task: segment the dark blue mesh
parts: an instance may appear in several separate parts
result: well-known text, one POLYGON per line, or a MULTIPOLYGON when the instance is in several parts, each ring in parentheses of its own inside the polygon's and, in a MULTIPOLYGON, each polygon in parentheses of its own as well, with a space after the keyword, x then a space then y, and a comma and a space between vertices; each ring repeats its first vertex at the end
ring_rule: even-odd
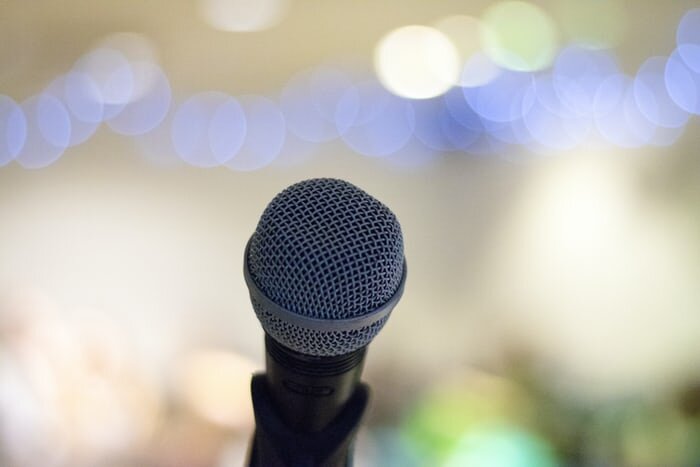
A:
MULTIPOLYGON (((334 320, 363 316, 388 303, 398 289, 402 279, 404 258, 402 233, 396 217, 386 206, 348 182, 332 179, 314 179, 294 184, 276 196, 264 211, 250 243, 248 262, 250 276, 263 294, 278 305, 294 313, 311 318, 334 320)), ((386 319, 354 331, 328 332, 308 330, 279 320, 254 303, 256 313, 266 331, 282 344, 301 352, 316 355, 335 355, 348 352, 366 345, 379 332, 386 319)))

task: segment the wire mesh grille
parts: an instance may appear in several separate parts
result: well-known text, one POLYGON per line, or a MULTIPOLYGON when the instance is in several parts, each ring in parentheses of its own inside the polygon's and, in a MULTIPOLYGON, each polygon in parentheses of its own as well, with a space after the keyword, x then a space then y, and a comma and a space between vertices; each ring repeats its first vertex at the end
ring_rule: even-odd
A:
MULTIPOLYGON (((278 305, 294 313, 311 318, 332 320, 359 317, 372 312, 388 302, 398 290, 403 274, 403 239, 399 223, 393 213, 383 204, 348 182, 332 179, 314 179, 295 184, 278 194, 266 208, 251 240, 248 261, 250 276, 263 294, 278 305)), ((266 331, 280 342, 297 351, 315 355, 335 355, 348 352, 366 345, 382 327, 386 319, 357 330, 337 332, 312 331, 282 321, 266 312, 259 303, 253 303, 256 313, 266 331)))

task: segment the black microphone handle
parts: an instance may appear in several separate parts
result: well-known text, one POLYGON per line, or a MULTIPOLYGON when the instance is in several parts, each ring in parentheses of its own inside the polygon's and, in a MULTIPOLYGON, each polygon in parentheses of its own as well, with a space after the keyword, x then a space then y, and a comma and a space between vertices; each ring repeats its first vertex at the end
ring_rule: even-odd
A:
POLYGON ((266 377, 271 398, 281 418, 290 429, 299 432, 309 433, 321 431, 335 419, 353 395, 360 382, 366 351, 366 347, 344 355, 319 357, 299 353, 281 345, 266 333, 265 337, 266 355, 266 377))
POLYGON ((266 333, 266 373, 253 375, 251 390, 256 426, 248 458, 248 467, 352 467, 354 439, 367 405, 369 391, 367 385, 360 382, 366 347, 347 354, 331 357, 317 357, 295 352, 278 343, 266 333))
POLYGON ((353 467, 353 458, 354 440, 367 405, 368 397, 368 387, 362 383, 358 385, 353 394, 336 418, 321 431, 305 433, 290 429, 280 417, 271 398, 265 374, 255 374, 252 380, 251 391, 256 423, 256 427, 248 457, 248 467, 353 467))

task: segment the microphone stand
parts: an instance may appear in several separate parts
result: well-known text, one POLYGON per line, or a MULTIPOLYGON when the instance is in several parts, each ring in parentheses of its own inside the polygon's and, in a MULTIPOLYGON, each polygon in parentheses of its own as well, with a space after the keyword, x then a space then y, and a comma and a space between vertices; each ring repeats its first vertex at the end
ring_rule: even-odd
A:
POLYGON ((256 427, 249 456, 249 467, 352 467, 352 451, 354 438, 367 405, 369 393, 368 386, 363 383, 359 384, 343 409, 328 425, 319 431, 311 432, 303 432, 292 429, 283 421, 274 404, 265 374, 255 374, 252 379, 251 388, 256 427))

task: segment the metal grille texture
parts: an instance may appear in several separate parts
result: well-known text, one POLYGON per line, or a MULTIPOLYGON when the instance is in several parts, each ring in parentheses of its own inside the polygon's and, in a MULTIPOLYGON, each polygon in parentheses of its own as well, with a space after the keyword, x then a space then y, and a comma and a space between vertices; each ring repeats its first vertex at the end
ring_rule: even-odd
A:
MULTIPOLYGON (((387 304, 398 290, 402 282, 404 267, 403 237, 400 226, 394 214, 383 204, 352 184, 341 180, 324 178, 307 180, 290 186, 275 197, 264 211, 251 240, 247 258, 249 275, 260 291, 271 301, 289 311, 305 317, 326 320, 342 320, 367 315, 387 304)), ((388 316, 365 327, 342 331, 321 331, 304 328, 284 321, 265 309, 260 302, 253 300, 253 307, 266 332, 282 344, 301 353, 322 356, 340 355, 356 350, 368 344, 383 326, 388 316)))

